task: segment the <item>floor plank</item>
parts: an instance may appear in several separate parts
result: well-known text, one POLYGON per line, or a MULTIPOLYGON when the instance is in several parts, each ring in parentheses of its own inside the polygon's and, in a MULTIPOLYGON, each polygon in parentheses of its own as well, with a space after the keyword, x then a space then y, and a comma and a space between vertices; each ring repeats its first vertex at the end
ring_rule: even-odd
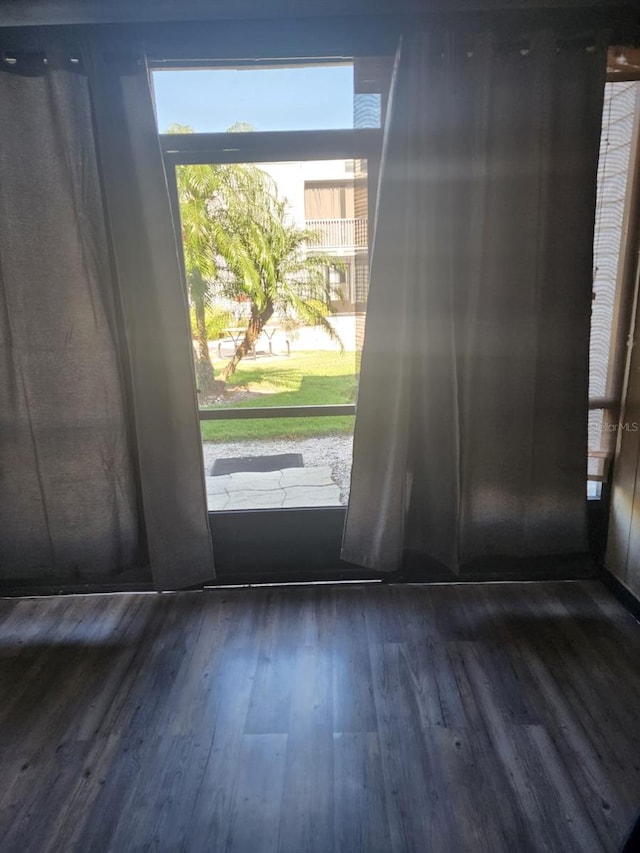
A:
POLYGON ((4 853, 127 853, 131 851, 250 853, 503 853, 615 851, 640 804, 640 627, 601 584, 593 582, 443 586, 346 585, 224 590, 168 595, 143 594, 0 600, 0 847, 4 853))

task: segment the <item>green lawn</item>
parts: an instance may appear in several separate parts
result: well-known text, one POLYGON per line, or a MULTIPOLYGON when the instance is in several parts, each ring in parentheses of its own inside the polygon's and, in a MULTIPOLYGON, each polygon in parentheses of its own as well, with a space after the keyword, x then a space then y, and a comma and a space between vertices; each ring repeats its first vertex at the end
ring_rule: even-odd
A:
MULTIPOLYGON (((311 351, 295 353, 290 357, 282 356, 242 360, 235 374, 226 382, 229 391, 249 391, 259 395, 245 400, 225 401, 221 406, 239 408, 353 403, 355 399, 356 385, 356 352, 311 351)), ((202 421, 201 428, 203 440, 223 442, 260 438, 303 438, 315 436, 350 433, 353 428, 353 416, 341 417, 288 418, 235 421, 202 421)), ((227 363, 225 359, 213 362, 217 373, 227 363)))

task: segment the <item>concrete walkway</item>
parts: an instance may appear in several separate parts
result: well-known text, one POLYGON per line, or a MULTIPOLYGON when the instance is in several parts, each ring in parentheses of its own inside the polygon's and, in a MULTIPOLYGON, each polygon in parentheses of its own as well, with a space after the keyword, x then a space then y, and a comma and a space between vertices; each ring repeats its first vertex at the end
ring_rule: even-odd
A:
POLYGON ((267 472, 241 472, 218 476, 206 476, 208 507, 210 511, 279 508, 340 506, 340 487, 333 481, 331 465, 322 467, 292 468, 267 472))

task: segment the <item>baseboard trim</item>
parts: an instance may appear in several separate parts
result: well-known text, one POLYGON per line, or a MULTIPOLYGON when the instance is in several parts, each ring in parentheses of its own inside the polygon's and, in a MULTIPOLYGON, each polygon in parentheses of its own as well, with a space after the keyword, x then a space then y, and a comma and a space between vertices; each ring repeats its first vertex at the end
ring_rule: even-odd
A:
POLYGON ((608 570, 603 567, 600 578, 614 596, 631 614, 636 620, 640 622, 640 600, 617 578, 608 570))
POLYGON ((49 584, 5 585, 0 584, 0 598, 23 598, 68 595, 82 595, 153 592, 156 590, 151 583, 142 581, 119 584, 65 584, 61 583, 56 585, 49 584))

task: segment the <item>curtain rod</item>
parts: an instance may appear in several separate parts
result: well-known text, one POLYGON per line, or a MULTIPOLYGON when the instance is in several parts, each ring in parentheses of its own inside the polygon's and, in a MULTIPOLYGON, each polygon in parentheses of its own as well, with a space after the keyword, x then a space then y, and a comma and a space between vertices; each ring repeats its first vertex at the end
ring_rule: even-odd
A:
MULTIPOLYGON (((23 59, 33 63, 44 62, 47 52, 41 48, 53 39, 61 45, 60 53, 68 52, 70 61, 76 66, 81 64, 79 45, 87 36, 102 37, 108 42, 117 37, 130 36, 132 45, 144 42, 150 63, 158 68, 255 66, 261 63, 290 65, 298 63, 331 62, 345 62, 361 56, 389 55, 395 51, 394 28, 387 29, 383 39, 379 37, 370 41, 368 50, 364 49, 369 33, 357 33, 364 38, 358 47, 348 33, 343 44, 311 49, 311 39, 296 45, 297 51, 286 50, 287 34, 280 33, 282 49, 270 39, 263 40, 260 49, 253 50, 245 41, 242 48, 235 50, 231 39, 225 52, 221 51, 216 39, 186 38, 176 31, 171 39, 158 40, 146 27, 94 26, 90 27, 57 27, 10 30, 0 28, 0 65, 15 67, 23 59)), ((640 70, 640 23, 635 40, 631 35, 627 40, 617 39, 611 34, 607 65, 607 71, 611 79, 637 79, 640 70)), ((505 29, 483 30, 491 33, 497 49, 524 49, 534 29, 517 33, 505 29)), ((580 32, 567 35, 558 30, 557 39, 560 47, 583 43, 587 46, 594 43, 594 29, 587 25, 580 28, 580 32)), ((452 30, 459 39, 474 38, 481 33, 464 27, 452 30)), ((434 34, 448 31, 438 26, 433 28, 434 34)), ((123 39, 122 45, 126 51, 127 39, 123 39)), ((325 21, 318 21, 321 30, 325 21)))

